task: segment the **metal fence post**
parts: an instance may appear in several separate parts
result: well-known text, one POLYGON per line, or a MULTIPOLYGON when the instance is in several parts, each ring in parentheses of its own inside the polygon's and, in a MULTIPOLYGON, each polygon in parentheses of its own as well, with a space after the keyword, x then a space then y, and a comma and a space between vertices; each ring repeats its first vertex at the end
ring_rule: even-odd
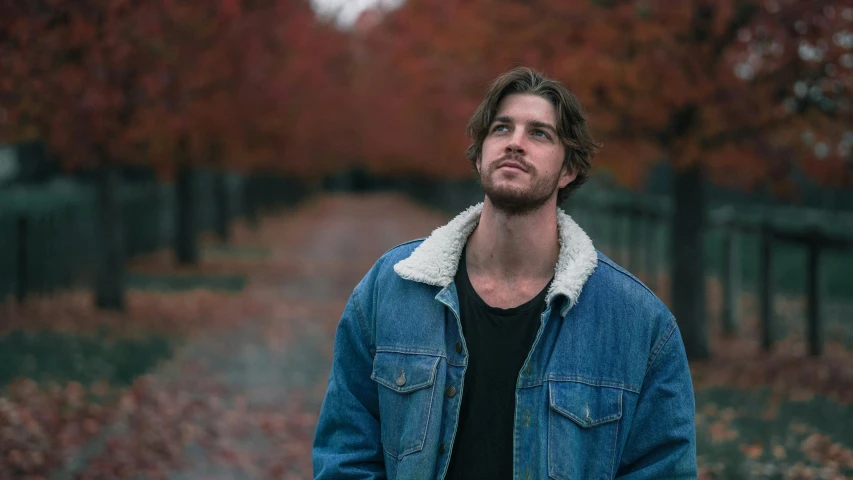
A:
POLYGON ((761 240, 759 274, 759 292, 760 312, 762 343, 762 348, 769 351, 772 347, 773 340, 772 317, 772 290, 771 286, 772 276, 772 232, 769 226, 763 225, 761 228, 761 240))
POLYGON ((820 290, 819 286, 820 280, 819 270, 821 247, 822 247, 821 236, 818 231, 813 231, 808 246, 807 275, 807 336, 809 344, 809 351, 810 355, 815 356, 821 355, 823 351, 823 332, 820 315, 820 290))

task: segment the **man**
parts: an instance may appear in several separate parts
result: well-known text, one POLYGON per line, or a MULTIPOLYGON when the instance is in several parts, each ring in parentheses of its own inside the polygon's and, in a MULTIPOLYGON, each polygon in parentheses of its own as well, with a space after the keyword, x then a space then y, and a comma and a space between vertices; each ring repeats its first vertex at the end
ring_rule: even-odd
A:
POLYGON ((316 479, 684 479, 696 477, 694 399, 687 361, 676 321, 659 299, 633 276, 596 251, 587 234, 556 206, 585 181, 596 149, 578 100, 561 84, 527 68, 517 68, 496 79, 467 127, 472 143, 467 153, 481 180, 486 198, 425 238, 402 244, 383 255, 353 291, 338 326, 332 370, 314 441, 313 460, 316 479))

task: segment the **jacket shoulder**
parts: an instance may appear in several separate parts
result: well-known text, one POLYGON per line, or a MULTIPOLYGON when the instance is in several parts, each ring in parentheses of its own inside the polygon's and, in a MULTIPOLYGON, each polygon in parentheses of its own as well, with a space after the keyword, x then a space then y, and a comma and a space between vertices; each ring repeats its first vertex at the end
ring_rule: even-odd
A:
POLYGON ((664 302, 649 288, 642 281, 602 253, 598 252, 598 266, 588 282, 588 287, 598 293, 592 296, 598 301, 604 301, 613 306, 620 306, 619 310, 625 312, 631 312, 630 317, 633 321, 633 327, 642 331, 644 330, 653 337, 666 334, 665 332, 670 329, 675 319, 664 302))
POLYGON ((422 237, 417 239, 406 241, 391 248, 381 255, 377 263, 381 262, 390 264, 389 266, 391 267, 398 262, 409 257, 412 253, 427 237, 422 237))
POLYGON ((590 280, 606 283, 608 294, 626 298, 633 303, 656 309, 663 309, 668 311, 666 305, 657 297, 655 293, 638 278, 598 250, 598 266, 590 280))
POLYGON ((411 255, 414 250, 427 238, 423 237, 405 242, 397 245, 391 248, 381 255, 376 261, 356 287, 356 290, 365 290, 372 291, 378 283, 393 282, 397 276, 393 269, 395 264, 411 255))

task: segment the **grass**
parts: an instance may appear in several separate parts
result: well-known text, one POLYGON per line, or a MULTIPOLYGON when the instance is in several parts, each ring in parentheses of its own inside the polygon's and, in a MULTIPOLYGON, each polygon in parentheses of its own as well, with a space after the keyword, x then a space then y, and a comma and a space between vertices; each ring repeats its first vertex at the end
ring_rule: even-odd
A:
POLYGON ((741 389, 719 387, 696 391, 697 413, 697 452, 700 462, 709 478, 720 479, 765 478, 772 479, 792 478, 793 472, 811 470, 815 478, 843 478, 853 476, 853 431, 850 427, 850 420, 853 416, 853 406, 839 404, 823 397, 811 397, 803 400, 779 399, 769 388, 741 389), (831 472, 834 476, 818 476, 822 470, 824 475, 831 472))
POLYGON ((104 329, 93 336, 50 331, 28 332, 15 330, 0 337, 0 385, 6 385, 16 378, 25 377, 41 383, 54 382, 62 384, 71 381, 89 384, 104 380, 111 384, 128 385, 138 376, 147 372, 160 361, 170 357, 177 341, 161 336, 151 336, 141 339, 111 339, 104 329))
POLYGON ((247 281, 245 277, 241 275, 179 274, 150 274, 135 272, 127 275, 127 287, 136 290, 164 292, 178 292, 200 289, 215 291, 240 292, 245 288, 247 281))

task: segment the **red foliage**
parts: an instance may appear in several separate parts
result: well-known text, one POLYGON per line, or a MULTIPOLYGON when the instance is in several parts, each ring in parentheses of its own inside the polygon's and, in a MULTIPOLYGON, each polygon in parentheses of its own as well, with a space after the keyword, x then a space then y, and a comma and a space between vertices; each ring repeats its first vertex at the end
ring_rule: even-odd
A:
POLYGON ((694 0, 674 3, 662 0, 607 0, 514 2, 506 0, 407 0, 398 10, 365 13, 350 32, 315 17, 307 0, 136 1, 49 1, 49 6, 3 0, 0 4, 0 59, 5 75, 0 81, 0 140, 44 136, 69 165, 114 161, 145 161, 168 173, 177 162, 205 162, 239 168, 265 166, 313 176, 359 161, 379 172, 415 172, 456 178, 471 172, 464 158, 466 121, 482 97, 486 82, 515 65, 526 64, 564 81, 588 109, 594 131, 604 143, 598 162, 629 184, 639 181, 650 164, 664 157, 678 167, 701 162, 721 181, 744 187, 784 179, 794 158, 817 179, 827 183, 849 183, 853 135, 850 131, 853 58, 853 7, 848 0, 792 1, 694 0))
POLYGON ((121 0, 101 1, 85 0, 78 2, 55 1, 45 5, 2 3, 0 25, 0 53, 5 73, 0 88, 3 108, 0 112, 0 139, 11 141, 36 137, 45 138, 67 166, 96 165, 108 162, 147 162, 168 173, 179 162, 197 162, 241 168, 263 165, 308 175, 331 159, 341 158, 348 148, 345 132, 346 91, 335 87, 348 68, 345 35, 332 26, 316 21, 308 0, 260 1, 223 0, 216 6, 200 0, 186 2, 121 0))
POLYGON ((662 0, 554 1, 522 2, 409 0, 398 10, 388 13, 377 27, 356 39, 362 46, 354 88, 362 111, 376 112, 371 121, 359 123, 366 158, 380 171, 414 167, 424 172, 457 175, 469 170, 463 158, 465 121, 481 98, 485 84, 495 75, 519 64, 526 64, 564 81, 589 110, 593 129, 605 145, 597 161, 629 184, 639 181, 650 164, 663 158, 681 167, 698 162, 708 165, 719 179, 745 188, 760 181, 781 179, 789 168, 789 159, 799 158, 806 169, 825 182, 844 181, 850 165, 853 138, 844 133, 851 120, 850 89, 853 82, 850 75, 853 15, 849 1, 794 2, 787 0, 744 2, 739 0, 671 2, 662 0))

